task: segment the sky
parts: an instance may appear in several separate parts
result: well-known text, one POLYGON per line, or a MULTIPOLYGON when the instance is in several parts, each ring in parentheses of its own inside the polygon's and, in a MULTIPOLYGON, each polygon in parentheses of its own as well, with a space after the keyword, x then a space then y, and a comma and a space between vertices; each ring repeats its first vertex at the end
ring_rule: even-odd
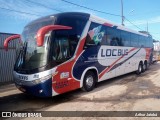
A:
MULTIPOLYGON (((102 11, 110 14, 106 14, 99 12, 87 9, 73 5, 74 4, 67 3, 62 0, 36 0, 38 1, 32 0, 0 0, 0 32, 21 34, 25 25, 34 20, 40 17, 57 13, 64 12, 83 12, 92 14, 106 19, 118 24, 121 24, 121 0, 65 0, 82 6, 83 6, 100 11, 102 11), (119 16, 110 15, 111 14, 115 14, 119 16), (20 11, 21 13, 17 12, 15 11, 20 11)), ((159 4, 160 6, 160 0, 123 0, 124 17, 126 18, 124 22, 125 26, 128 28, 133 29, 137 31, 147 30, 147 22, 148 24, 148 30, 155 40, 160 40, 160 9, 159 4)))

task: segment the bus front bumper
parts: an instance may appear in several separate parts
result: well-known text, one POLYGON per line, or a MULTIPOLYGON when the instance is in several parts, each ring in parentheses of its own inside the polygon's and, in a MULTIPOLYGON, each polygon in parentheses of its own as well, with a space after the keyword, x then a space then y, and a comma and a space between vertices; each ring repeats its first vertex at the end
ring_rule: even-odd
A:
POLYGON ((15 80, 15 84, 17 88, 21 91, 25 93, 30 94, 34 96, 41 97, 51 97, 52 95, 52 79, 50 78, 46 80, 41 82, 35 83, 35 81, 29 81, 15 80))

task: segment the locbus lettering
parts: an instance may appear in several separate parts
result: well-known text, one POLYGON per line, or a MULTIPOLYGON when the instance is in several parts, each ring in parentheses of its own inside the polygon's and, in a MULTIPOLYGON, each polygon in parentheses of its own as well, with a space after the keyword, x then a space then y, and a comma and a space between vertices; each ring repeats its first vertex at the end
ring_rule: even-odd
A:
POLYGON ((101 57, 112 56, 118 56, 127 55, 128 53, 128 49, 101 49, 101 57))

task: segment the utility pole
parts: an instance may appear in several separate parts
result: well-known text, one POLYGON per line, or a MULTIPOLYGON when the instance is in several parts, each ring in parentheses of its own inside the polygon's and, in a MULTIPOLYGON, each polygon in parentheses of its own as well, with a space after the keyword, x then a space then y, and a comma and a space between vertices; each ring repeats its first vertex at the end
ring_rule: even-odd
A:
POLYGON ((123 8, 123 0, 121 0, 121 11, 122 23, 121 22, 122 26, 124 26, 124 21, 123 8))

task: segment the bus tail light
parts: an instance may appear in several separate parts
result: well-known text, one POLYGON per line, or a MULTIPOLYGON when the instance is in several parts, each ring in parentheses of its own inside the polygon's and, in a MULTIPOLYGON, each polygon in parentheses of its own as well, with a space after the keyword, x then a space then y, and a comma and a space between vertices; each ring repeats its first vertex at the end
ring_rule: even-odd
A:
POLYGON ((45 34, 50 31, 55 30, 65 30, 72 29, 72 27, 59 25, 47 25, 49 26, 45 26, 39 29, 37 33, 36 40, 37 38, 37 46, 43 46, 45 34))
POLYGON ((16 35, 14 35, 9 37, 5 39, 4 43, 4 47, 7 52, 8 50, 8 43, 12 40, 19 39, 20 37, 20 35, 18 34, 16 35))

